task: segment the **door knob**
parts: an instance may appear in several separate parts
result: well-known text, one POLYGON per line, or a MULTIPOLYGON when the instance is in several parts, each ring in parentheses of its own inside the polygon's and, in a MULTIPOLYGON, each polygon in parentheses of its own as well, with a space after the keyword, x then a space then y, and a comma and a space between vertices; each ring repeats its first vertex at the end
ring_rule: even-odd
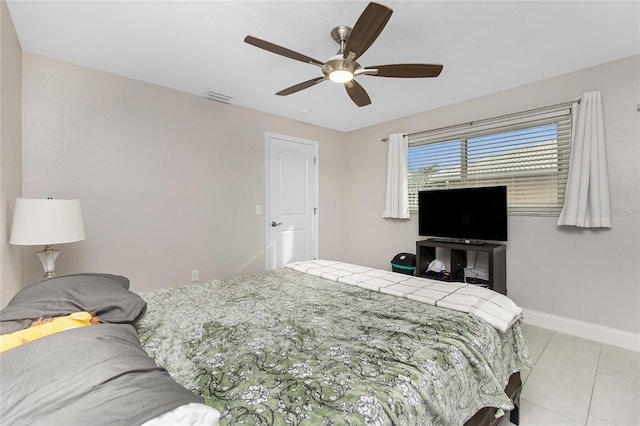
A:
POLYGON ((277 226, 282 225, 282 223, 277 223, 274 221, 272 221, 271 224, 272 227, 276 227, 277 226))

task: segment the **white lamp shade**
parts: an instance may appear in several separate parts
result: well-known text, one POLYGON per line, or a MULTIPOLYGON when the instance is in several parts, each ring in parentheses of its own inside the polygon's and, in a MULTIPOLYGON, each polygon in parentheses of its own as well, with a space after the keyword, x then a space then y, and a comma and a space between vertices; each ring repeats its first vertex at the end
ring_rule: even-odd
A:
POLYGON ((15 206, 10 243, 16 245, 42 245, 68 243, 86 239, 85 235, 79 200, 45 199, 27 199, 17 198, 15 206))

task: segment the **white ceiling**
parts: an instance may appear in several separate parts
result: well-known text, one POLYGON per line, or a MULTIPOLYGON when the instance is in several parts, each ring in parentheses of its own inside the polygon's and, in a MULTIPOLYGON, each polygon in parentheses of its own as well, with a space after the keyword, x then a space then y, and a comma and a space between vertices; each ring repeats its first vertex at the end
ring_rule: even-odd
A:
POLYGON ((358 80, 370 95, 373 104, 359 109, 349 98, 341 85, 328 81, 286 97, 276 96, 276 92, 297 83, 322 75, 318 67, 273 54, 244 43, 243 38, 249 34, 323 61, 336 53, 339 47, 330 37, 330 30, 339 25, 353 26, 368 2, 358 1, 40 1, 8 0, 8 4, 23 50, 202 96, 210 90, 232 96, 230 103, 343 131, 348 131, 640 53, 640 1, 380 1, 395 11, 378 40, 358 61, 362 66, 398 63, 441 63, 445 67, 440 77, 429 79, 402 79, 359 76, 358 80))

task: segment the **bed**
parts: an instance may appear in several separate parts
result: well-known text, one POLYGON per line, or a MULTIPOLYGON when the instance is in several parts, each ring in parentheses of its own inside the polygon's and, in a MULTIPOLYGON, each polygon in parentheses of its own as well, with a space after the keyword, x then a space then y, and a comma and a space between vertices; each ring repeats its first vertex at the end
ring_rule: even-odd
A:
POLYGON ((519 325, 521 309, 505 296, 469 285, 444 283, 339 262, 316 261, 291 264, 284 268, 252 275, 136 294, 130 291, 128 278, 107 274, 77 274, 46 279, 20 291, 0 313, 0 335, 22 331, 39 318, 58 317, 79 311, 96 312, 100 324, 66 330, 0 352, 0 423, 15 425, 142 425, 146 426, 262 424, 329 425, 335 424, 364 425, 410 424, 497 425, 503 412, 516 411, 521 384, 519 371, 529 366, 527 352, 519 325))
MULTIPOLYGON (((445 283, 333 261, 313 261, 290 264, 283 268, 252 275, 142 293, 148 310, 135 325, 144 350, 178 382, 220 413, 220 424, 373 425, 496 424, 503 413, 516 410, 521 384, 519 371, 530 366, 526 347, 519 324, 521 309, 503 295, 470 285, 445 283)), ((517 424, 517 415, 510 419, 517 424)))

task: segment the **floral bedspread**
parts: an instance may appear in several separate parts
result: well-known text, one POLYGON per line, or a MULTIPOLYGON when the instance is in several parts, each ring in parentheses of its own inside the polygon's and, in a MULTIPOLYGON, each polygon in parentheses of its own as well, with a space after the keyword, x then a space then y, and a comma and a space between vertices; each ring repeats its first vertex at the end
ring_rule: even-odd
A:
POLYGON ((136 326, 143 348, 182 385, 205 398, 206 403, 221 411, 221 424, 383 425, 440 424, 461 425, 483 406, 511 409, 513 405, 503 392, 510 375, 528 366, 528 355, 518 323, 503 334, 478 317, 311 276, 288 268, 253 275, 140 294, 148 303, 147 313, 136 326))

